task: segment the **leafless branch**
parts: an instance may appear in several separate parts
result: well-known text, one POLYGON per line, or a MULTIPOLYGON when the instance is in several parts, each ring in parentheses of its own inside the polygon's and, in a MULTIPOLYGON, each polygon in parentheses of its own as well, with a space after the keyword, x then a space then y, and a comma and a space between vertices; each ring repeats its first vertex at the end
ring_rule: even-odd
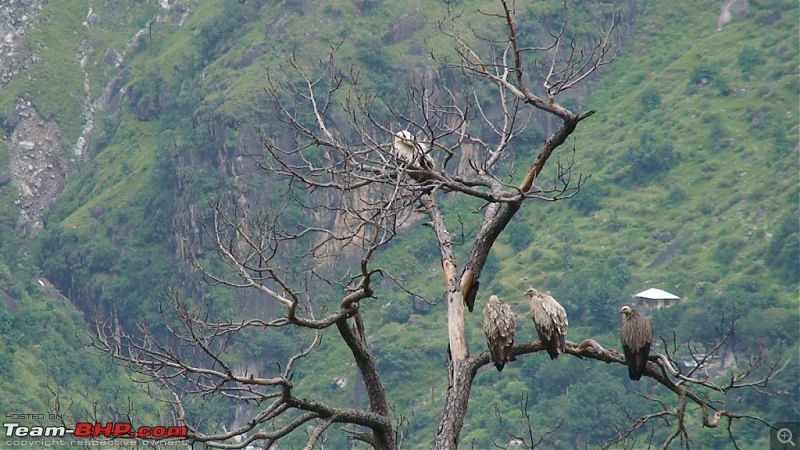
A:
POLYGON ((496 404, 494 409, 495 416, 504 432, 509 439, 507 444, 502 444, 495 441, 494 437, 492 437, 493 446, 505 449, 512 447, 531 449, 535 448, 541 444, 546 437, 556 432, 563 424, 565 420, 563 417, 558 419, 557 423, 550 428, 545 430, 537 437, 537 433, 534 430, 534 424, 529 409, 529 398, 526 393, 522 393, 518 405, 524 430, 520 433, 512 431, 510 426, 504 419, 496 404))
MULTIPOLYGON (((733 445, 737 446, 732 427, 733 419, 751 419, 772 428, 768 421, 758 416, 733 412, 726 409, 724 398, 714 399, 710 392, 724 393, 743 389, 766 388, 773 379, 788 366, 791 359, 779 356, 766 367, 763 350, 744 368, 729 369, 727 376, 728 383, 719 383, 708 377, 698 378, 698 367, 693 367, 688 375, 684 375, 679 371, 680 365, 671 352, 678 348, 677 338, 673 335, 673 346, 669 345, 662 339, 666 353, 651 355, 650 360, 656 364, 648 363, 648 375, 675 393, 677 397, 677 404, 671 408, 662 402, 655 400, 659 405, 659 411, 632 420, 632 425, 620 430, 615 438, 607 443, 609 447, 625 440, 651 419, 675 417, 675 423, 673 431, 661 447, 666 449, 674 440, 679 438, 685 442, 690 441, 685 423, 687 399, 694 403, 703 413, 702 427, 717 427, 719 419, 723 417, 728 418, 727 431, 733 445)), ((700 367, 706 367, 719 358, 734 335, 735 321, 722 317, 717 328, 717 338, 701 352, 691 343, 686 344, 693 362, 700 367)), ((587 344, 586 348, 595 348, 594 344, 587 344)))

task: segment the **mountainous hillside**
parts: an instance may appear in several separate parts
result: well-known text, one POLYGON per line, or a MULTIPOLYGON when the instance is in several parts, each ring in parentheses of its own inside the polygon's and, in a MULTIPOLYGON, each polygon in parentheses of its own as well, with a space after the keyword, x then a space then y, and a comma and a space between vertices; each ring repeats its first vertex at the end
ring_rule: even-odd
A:
MULTIPOLYGON (((338 67, 360 74, 359 86, 381 98, 387 109, 407 102, 405 88, 420 80, 456 82, 431 57, 452 58, 453 41, 437 27, 448 11, 443 2, 213 0, 52 2, 27 0, 0 7, 0 113, 0 396, 3 413, 44 413, 55 410, 57 397, 69 421, 87 417, 94 405, 132 405, 132 415, 160 421, 160 407, 106 357, 85 351, 97 318, 134 332, 138 322, 169 323, 168 288, 230 321, 275 314, 255 293, 206 285, 190 263, 219 268, 207 231, 210 198, 235 192, 257 211, 280 202, 280 184, 257 167, 263 150, 259 133, 288 134, 264 88, 285 82, 291 64, 311 75, 320 69, 333 47, 338 67)), ((685 358, 687 342, 709 342, 734 321, 736 330, 726 354, 743 365, 752 356, 794 357, 772 386, 781 396, 727 395, 727 404, 772 421, 800 421, 798 343, 800 268, 800 150, 797 3, 784 1, 666 2, 631 0, 618 5, 616 60, 560 102, 578 109, 597 109, 557 155, 565 164, 574 158, 573 176, 591 176, 573 199, 532 203, 519 212, 493 249, 481 280, 481 295, 496 294, 514 308, 523 340, 535 337, 523 294, 529 285, 551 292, 566 307, 571 323, 568 339, 593 338, 611 348, 617 345, 618 310, 637 292, 655 286, 682 297, 680 305, 651 313, 656 334, 670 343, 676 335, 685 358)), ((622 368, 567 357, 551 363, 538 353, 511 364, 500 374, 488 369, 477 376, 460 442, 480 448, 503 445, 527 430, 526 414, 546 447, 597 447, 615 437, 619 426, 651 409, 634 390, 665 401, 652 379, 631 387, 622 368)), ((445 309, 438 256, 431 230, 415 222, 378 255, 379 266, 404 283, 404 290, 387 281, 363 309, 367 337, 377 358, 390 400, 402 418, 406 447, 430 448, 447 388, 445 309)), ((294 370, 297 391, 349 406, 365 403, 344 344, 325 338, 316 352, 326 358, 303 359, 294 370)), ((586 42, 598 37, 597 18, 610 16, 610 3, 539 1, 516 5, 520 31, 542 46, 567 14, 570 32, 586 42)), ((271 331, 243 335, 229 344, 236 366, 274 372, 275 361, 295 350, 299 335, 271 331)), ((199 399, 188 414, 197 422, 218 430, 236 427, 250 408, 225 399, 199 399)), ((492 16, 478 13, 479 1, 457 2, 464 15, 455 25, 482 35, 493 32, 492 16)), ((703 429, 699 420, 689 425, 696 447, 727 446, 726 429, 703 429)), ((545 121, 534 126, 518 142, 518 158, 534 152, 552 125, 545 121)), ((762 426, 742 421, 745 447, 768 446, 769 432, 762 426)), ((466 318, 471 349, 485 349, 479 313, 466 318)), ((459 238, 469 242, 479 224, 477 215, 463 214, 459 238)), ((344 434, 331 427, 328 446, 346 446, 344 434)), ((98 411, 99 420, 112 421, 125 408, 98 411)), ((285 265, 299 271, 318 262, 287 260, 285 265)), ((482 205, 452 202, 444 207, 466 211, 482 205)), ((652 438, 662 443, 669 431, 655 429, 652 438)), ((288 207, 286 217, 301 217, 304 212, 288 207)), ((299 446, 303 436, 292 436, 288 444, 299 446)))

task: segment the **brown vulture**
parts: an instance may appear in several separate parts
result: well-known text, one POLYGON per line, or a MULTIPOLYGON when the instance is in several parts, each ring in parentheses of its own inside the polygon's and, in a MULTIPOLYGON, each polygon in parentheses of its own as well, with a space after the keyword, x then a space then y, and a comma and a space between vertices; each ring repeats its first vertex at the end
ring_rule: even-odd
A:
POLYGON ((565 309, 549 294, 541 294, 535 289, 531 287, 525 293, 530 296, 531 313, 538 335, 546 350, 552 360, 557 359, 559 353, 566 351, 566 344, 565 337, 568 325, 568 320, 565 309))
POLYGON ((646 366, 652 342, 652 327, 649 320, 637 311, 628 306, 623 306, 618 313, 623 314, 620 330, 621 341, 629 374, 631 380, 639 380, 645 371, 646 366))
POLYGON ((468 308, 469 312, 473 312, 474 306, 480 283, 479 281, 474 281, 469 289, 467 296, 465 298, 465 302, 468 308))
POLYGON ((505 364, 511 361, 515 360, 511 352, 514 341, 515 327, 515 319, 514 314, 509 306, 501 302, 496 295, 491 295, 483 310, 483 327, 491 360, 497 368, 498 372, 502 371, 505 364))

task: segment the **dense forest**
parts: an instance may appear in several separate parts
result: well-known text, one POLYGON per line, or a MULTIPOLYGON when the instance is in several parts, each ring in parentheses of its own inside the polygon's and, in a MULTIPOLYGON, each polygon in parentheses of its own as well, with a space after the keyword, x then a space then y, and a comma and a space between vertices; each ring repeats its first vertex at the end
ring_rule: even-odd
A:
MULTIPOLYGON (((250 214, 279 214, 282 223, 334 223, 331 217, 299 207, 304 200, 264 169, 265 136, 283 143, 293 138, 268 88, 297 82, 292 73, 320 74, 333 48, 336 64, 366 96, 378 99, 373 115, 383 121, 410 103, 409 88, 427 82, 471 90, 478 99, 489 94, 488 84, 470 84, 443 63, 455 59, 454 43, 441 26, 450 11, 459 32, 481 37, 504 32, 480 2, 215 0, 211 1, 102 0, 38 2, 34 0, 0 7, 5 48, 0 55, 0 401, 3 413, 60 413, 68 423, 95 418, 104 422, 132 416, 146 425, 172 421, 155 389, 92 346, 98 321, 135 336, 144 322, 164 341, 180 323, 173 300, 180 297, 212 318, 234 322, 282 315, 260 292, 223 286, 202 273, 228 271, 213 246, 214 207, 242 197, 250 214)), ((658 351, 669 351, 686 364, 725 337, 714 379, 724 380, 754 361, 785 368, 763 389, 734 390, 716 397, 729 410, 759 416, 769 422, 800 422, 800 334, 800 170, 798 4, 781 0, 565 2, 547 0, 516 3, 517 30, 533 46, 544 46, 561 25, 577 43, 603 38, 597 19, 619 20, 613 35, 613 61, 557 100, 572 110, 596 110, 554 155, 584 183, 571 199, 526 203, 499 237, 483 269, 476 311, 466 317, 468 345, 477 353, 486 349, 479 311, 493 293, 515 310, 519 342, 536 338, 524 293, 529 286, 552 293, 570 315, 569 339, 593 338, 608 348, 618 346, 619 309, 646 287, 661 288, 682 297, 677 306, 650 312, 658 351)), ((538 443, 544 448, 642 447, 661 444, 673 431, 673 423, 653 421, 619 442, 615 441, 634 420, 675 402, 673 395, 651 378, 631 383, 623 366, 569 356, 552 361, 542 352, 525 355, 498 372, 486 365, 476 375, 460 440, 463 447, 486 448, 538 443)), ((386 275, 359 309, 405 448, 431 448, 447 390, 447 307, 435 237, 422 219, 410 218, 372 260, 386 275)), ((293 366, 293 388, 303 396, 361 408, 368 403, 347 347, 327 330, 312 355, 293 366)), ((226 361, 237 370, 272 376, 281 371, 280 364, 314 338, 306 330, 248 328, 226 340, 226 361)), ((240 428, 257 406, 221 396, 199 396, 187 407, 186 420, 209 433, 240 428)), ((516 180, 556 125, 537 112, 529 117, 498 177, 516 180)), ((480 226, 481 202, 445 196, 441 208, 453 218, 457 250, 466 253, 480 226)), ((289 252, 278 261, 287 277, 319 272, 342 283, 358 269, 359 259, 345 254, 334 262, 295 258, 289 252)), ((672 447, 729 448, 729 429, 703 427, 700 410, 687 409, 688 440, 672 447)), ((761 421, 733 420, 737 444, 744 449, 769 446, 770 432, 761 421)), ((320 310, 336 307, 342 287, 309 283, 306 293, 320 310)), ((343 424, 326 430, 324 443, 334 449, 349 446, 343 424)), ((302 447, 307 429, 290 434, 280 448, 302 447)), ((549 165, 540 178, 558 180, 558 168, 549 165)), ((487 115, 502 106, 486 101, 487 115)))

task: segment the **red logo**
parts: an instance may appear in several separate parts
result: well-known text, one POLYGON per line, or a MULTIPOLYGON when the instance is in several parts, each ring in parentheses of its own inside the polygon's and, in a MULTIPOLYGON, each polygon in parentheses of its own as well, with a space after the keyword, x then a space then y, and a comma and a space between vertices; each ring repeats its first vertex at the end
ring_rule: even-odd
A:
POLYGON ((122 422, 98 423, 80 422, 75 424, 74 433, 74 437, 99 437, 101 436, 111 438, 155 438, 178 437, 186 437, 188 430, 186 426, 156 426, 152 427, 146 426, 142 426, 134 429, 130 423, 122 422))

